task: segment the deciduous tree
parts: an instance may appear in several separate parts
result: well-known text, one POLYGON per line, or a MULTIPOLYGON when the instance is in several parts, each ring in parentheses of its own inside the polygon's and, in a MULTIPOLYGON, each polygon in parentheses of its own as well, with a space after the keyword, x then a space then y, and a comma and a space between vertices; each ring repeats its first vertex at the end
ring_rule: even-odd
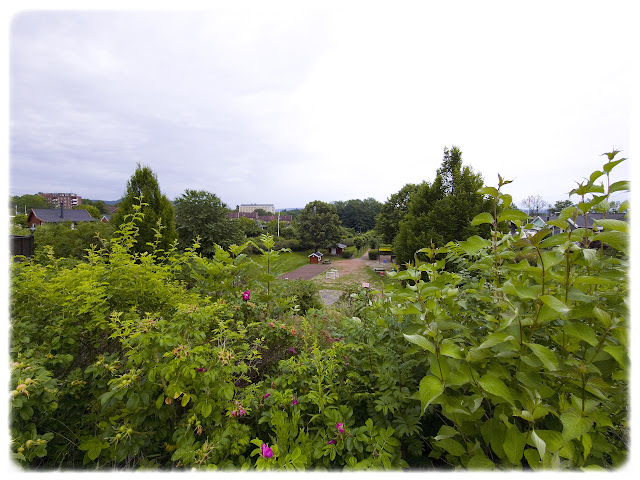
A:
POLYGON ((341 223, 335 206, 317 200, 307 204, 300 215, 298 222, 298 229, 301 241, 305 244, 312 246, 316 251, 321 247, 325 248, 341 240, 341 223))
POLYGON ((398 232, 400 222, 408 212, 408 206, 411 195, 419 188, 414 184, 406 184, 396 193, 392 194, 389 198, 381 207, 380 212, 376 217, 375 229, 378 234, 382 236, 382 243, 391 244, 398 232))
POLYGON ((242 218, 235 220, 227 217, 228 207, 213 193, 207 191, 186 189, 182 195, 174 200, 176 220, 179 243, 182 248, 191 246, 196 238, 200 236, 200 252, 206 256, 212 256, 215 252, 215 243, 225 248, 234 243, 241 243, 244 236, 239 221, 246 220, 242 218))

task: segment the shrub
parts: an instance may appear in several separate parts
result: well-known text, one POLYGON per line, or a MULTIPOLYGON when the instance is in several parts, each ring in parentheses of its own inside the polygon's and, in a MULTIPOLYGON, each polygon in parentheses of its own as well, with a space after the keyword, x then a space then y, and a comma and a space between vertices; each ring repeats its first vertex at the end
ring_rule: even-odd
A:
POLYGON ((368 252, 368 256, 369 260, 377 260, 379 257, 379 253, 377 249, 370 249, 368 252))
POLYGON ((356 251, 356 247, 354 246, 351 246, 347 247, 343 250, 342 255, 343 258, 352 258, 354 255, 356 251))

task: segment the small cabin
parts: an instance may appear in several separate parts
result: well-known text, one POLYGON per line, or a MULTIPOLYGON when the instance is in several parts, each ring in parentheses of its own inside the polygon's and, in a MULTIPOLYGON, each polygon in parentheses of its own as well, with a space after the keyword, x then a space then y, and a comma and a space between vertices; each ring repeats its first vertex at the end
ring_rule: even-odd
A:
POLYGON ((347 246, 344 244, 340 243, 336 245, 338 246, 331 246, 328 252, 332 255, 341 255, 343 251, 347 246))
POLYGON ((315 252, 309 255, 311 265, 312 264, 317 264, 321 263, 323 254, 319 252, 315 252))

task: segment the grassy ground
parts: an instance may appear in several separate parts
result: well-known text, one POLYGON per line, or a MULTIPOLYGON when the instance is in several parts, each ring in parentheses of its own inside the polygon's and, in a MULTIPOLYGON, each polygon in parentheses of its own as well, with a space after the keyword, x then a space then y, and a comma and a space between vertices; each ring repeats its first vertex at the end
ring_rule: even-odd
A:
MULTIPOLYGON (((281 253, 276 261, 271 263, 270 268, 272 274, 278 276, 297 269, 309 263, 309 256, 313 250, 309 250, 305 251, 286 253, 281 253)), ((252 254, 248 256, 253 262, 266 268, 266 263, 260 254, 252 254)), ((249 267, 249 273, 255 273, 259 266, 253 265, 249 267)))

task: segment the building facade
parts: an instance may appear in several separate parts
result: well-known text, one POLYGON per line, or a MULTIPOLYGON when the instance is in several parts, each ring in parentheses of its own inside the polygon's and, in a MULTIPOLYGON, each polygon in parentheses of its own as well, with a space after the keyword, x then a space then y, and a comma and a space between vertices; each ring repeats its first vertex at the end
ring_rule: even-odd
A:
POLYGON ((275 213, 275 209, 274 204, 240 204, 239 207, 239 213, 251 213, 258 209, 262 209, 266 211, 271 213, 275 213))
POLYGON ((57 208, 61 205, 66 209, 71 209, 75 206, 82 204, 82 198, 73 193, 45 193, 39 192, 38 195, 42 196, 49 203, 55 208, 57 208))

